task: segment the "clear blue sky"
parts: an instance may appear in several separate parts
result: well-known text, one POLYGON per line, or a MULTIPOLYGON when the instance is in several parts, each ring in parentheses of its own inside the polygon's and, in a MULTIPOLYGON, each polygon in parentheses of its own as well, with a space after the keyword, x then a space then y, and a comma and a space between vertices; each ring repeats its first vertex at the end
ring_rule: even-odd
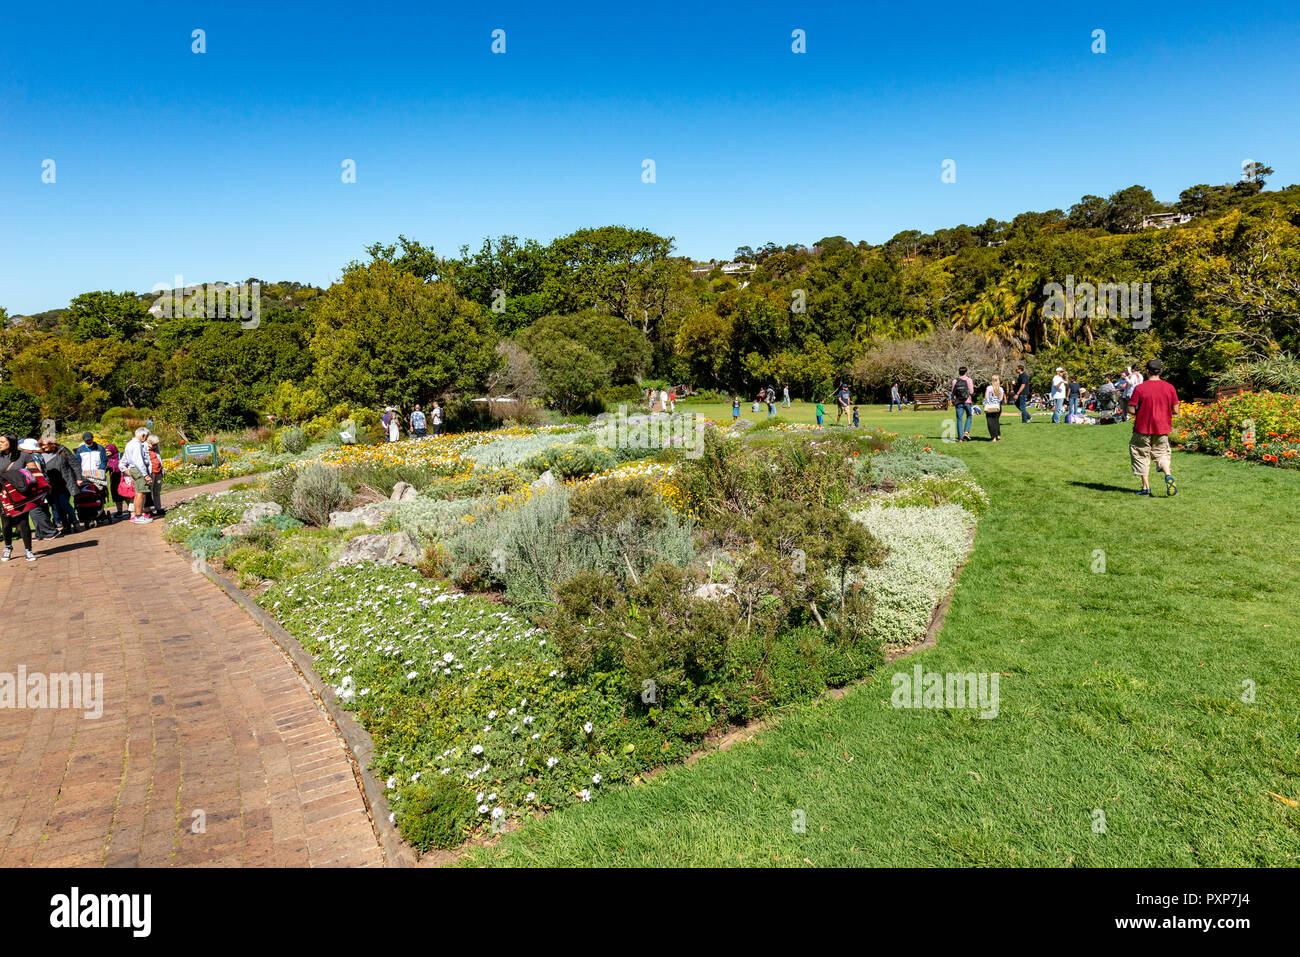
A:
POLYGON ((328 284, 368 243, 407 234, 447 254, 502 232, 546 241, 580 227, 615 223, 644 226, 675 237, 680 254, 727 258, 739 244, 811 242, 830 234, 879 243, 905 227, 925 230, 1057 207, 1139 182, 1167 200, 1188 184, 1236 180, 1243 159, 1265 160, 1277 170, 1273 186, 1300 181, 1300 15, 1289 4, 1123 3, 568 4, 548 12, 542 4, 281 3, 8 3, 0 14, 0 300, 15 315, 61 306, 76 293, 96 289, 145 291, 182 273, 188 283, 261 277, 328 284), (505 28, 508 52, 493 56, 490 33, 505 28), (790 52, 794 28, 807 32, 807 54, 790 52), (340 182, 342 160, 356 160, 357 183, 340 182), (206 29, 207 53, 190 52, 195 28, 206 29), (957 183, 940 182, 944 159, 956 160, 957 183), (56 183, 41 183, 42 160, 56 160, 56 183), (640 181, 645 158, 657 162, 657 183, 640 181), (1090 52, 1096 28, 1106 30, 1106 54, 1090 52))

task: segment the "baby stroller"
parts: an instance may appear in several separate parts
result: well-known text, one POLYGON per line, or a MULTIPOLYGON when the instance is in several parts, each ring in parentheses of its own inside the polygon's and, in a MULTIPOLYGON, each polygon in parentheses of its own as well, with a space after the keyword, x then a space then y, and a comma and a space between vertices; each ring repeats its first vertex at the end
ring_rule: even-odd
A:
POLYGON ((94 480, 90 480, 78 489, 74 496, 74 505, 77 515, 78 521, 88 526, 93 522, 97 525, 111 524, 112 520, 104 509, 107 493, 106 485, 97 484, 94 480))
POLYGON ((81 455, 82 470, 85 483, 74 493, 73 502, 78 521, 87 526, 93 521, 97 525, 111 524, 112 519, 103 508, 108 497, 108 473, 98 466, 95 452, 86 452, 81 455))

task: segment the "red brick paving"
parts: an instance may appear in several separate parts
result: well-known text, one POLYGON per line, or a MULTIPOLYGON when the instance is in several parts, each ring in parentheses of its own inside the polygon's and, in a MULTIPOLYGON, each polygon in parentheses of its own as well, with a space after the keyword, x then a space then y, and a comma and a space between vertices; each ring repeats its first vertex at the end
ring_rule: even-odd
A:
POLYGON ((160 522, 143 527, 122 523, 36 545, 38 561, 28 564, 18 542, 13 560, 0 566, 0 602, 10 623, 0 631, 0 673, 90 672, 103 674, 103 714, 89 719, 81 710, 0 708, 0 866, 379 866, 384 862, 344 745, 287 657, 243 610, 162 541, 160 522), (192 829, 200 809, 207 825, 201 834, 192 829))

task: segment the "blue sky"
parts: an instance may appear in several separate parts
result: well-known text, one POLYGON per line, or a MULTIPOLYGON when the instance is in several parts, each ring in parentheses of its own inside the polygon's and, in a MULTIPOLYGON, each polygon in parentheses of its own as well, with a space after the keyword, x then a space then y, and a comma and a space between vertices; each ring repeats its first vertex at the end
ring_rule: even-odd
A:
POLYGON ((15 315, 59 306, 91 289, 147 290, 180 274, 189 282, 259 278, 328 284, 368 243, 407 234, 447 254, 502 232, 546 241, 580 227, 622 222, 675 236, 680 254, 727 258, 739 244, 811 242, 830 234, 879 243, 904 228, 930 229, 1056 207, 1141 182, 1165 200, 1189 184, 1234 181, 1247 157, 1274 166, 1273 186, 1299 182, 1300 12, 1218 3, 984 4, 570 4, 551 12, 536 4, 418 5, 388 2, 7 4, 0 16, 0 300, 15 315), (791 30, 806 30, 807 54, 791 53, 791 30), (506 54, 489 52, 494 28, 506 30, 506 54), (193 29, 206 30, 207 53, 191 53, 193 29), (1093 29, 1106 30, 1106 54, 1091 53, 1093 29), (941 183, 943 160, 956 161, 956 183, 941 183), (356 161, 356 183, 340 181, 344 159, 356 161), (55 160, 56 183, 40 182, 46 158, 55 160), (640 179, 645 158, 656 163, 656 183, 640 179))

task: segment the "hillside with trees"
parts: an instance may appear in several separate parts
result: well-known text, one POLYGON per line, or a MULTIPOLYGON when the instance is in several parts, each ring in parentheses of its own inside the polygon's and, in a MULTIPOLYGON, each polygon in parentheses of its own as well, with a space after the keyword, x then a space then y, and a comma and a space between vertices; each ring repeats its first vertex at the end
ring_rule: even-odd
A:
POLYGON ((1202 394, 1215 380, 1264 363, 1284 363, 1300 350, 1300 186, 1265 191, 1269 168, 1259 164, 1240 184, 1190 186, 1175 203, 1161 204, 1141 185, 1082 199, 1070 207, 933 231, 904 230, 879 246, 831 235, 811 245, 739 247, 733 263, 696 264, 675 254, 674 238, 615 224, 579 230, 548 243, 504 235, 446 257, 408 237, 370 245, 329 290, 287 282, 262 282, 260 320, 251 324, 196 308, 157 309, 160 295, 94 290, 39 315, 11 317, 0 309, 0 395, 63 425, 95 422, 116 409, 146 410, 195 432, 251 426, 270 413, 282 421, 302 421, 339 405, 373 408, 499 394, 544 399, 571 412, 630 394, 645 381, 691 382, 696 388, 750 393, 771 382, 788 383, 794 396, 824 396, 841 376, 875 395, 892 378, 921 389, 944 379, 956 355, 992 372, 1023 356, 1038 370, 1064 364, 1088 375, 1158 356, 1179 388, 1202 394), (1052 308, 1053 283, 1149 289, 1149 320, 1139 324, 1098 297, 1094 307, 1052 308), (1144 228, 1144 218, 1172 213, 1187 221, 1165 228, 1144 228))

